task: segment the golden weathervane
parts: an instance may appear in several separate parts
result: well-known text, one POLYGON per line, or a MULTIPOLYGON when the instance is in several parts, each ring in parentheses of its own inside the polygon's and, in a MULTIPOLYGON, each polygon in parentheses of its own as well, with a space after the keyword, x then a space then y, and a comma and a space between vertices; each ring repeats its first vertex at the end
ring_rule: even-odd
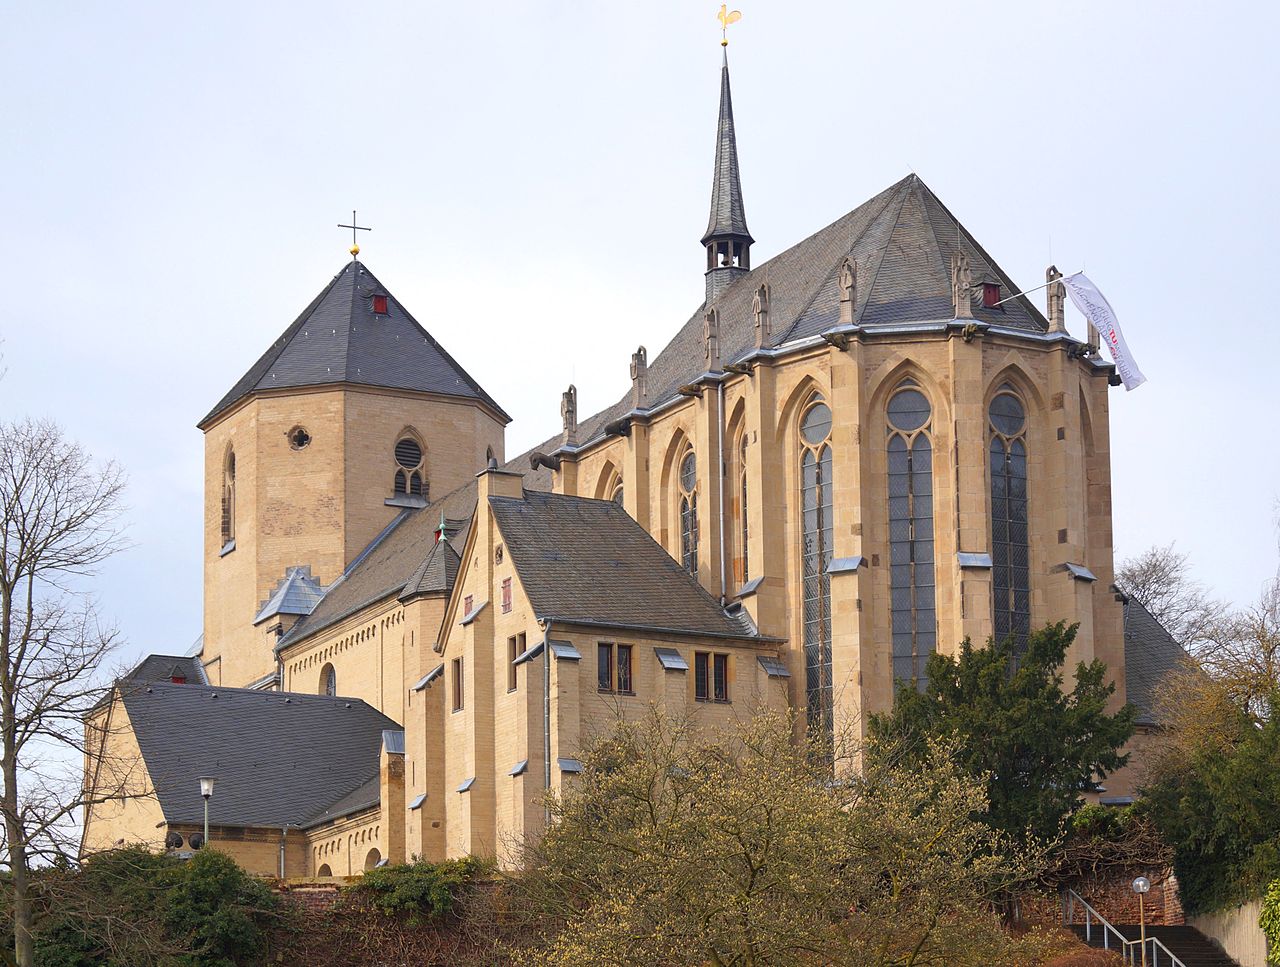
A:
POLYGON ((722 34, 722 46, 727 46, 727 30, 728 26, 740 20, 742 15, 738 10, 729 11, 726 4, 722 4, 719 12, 717 18, 721 24, 722 34))

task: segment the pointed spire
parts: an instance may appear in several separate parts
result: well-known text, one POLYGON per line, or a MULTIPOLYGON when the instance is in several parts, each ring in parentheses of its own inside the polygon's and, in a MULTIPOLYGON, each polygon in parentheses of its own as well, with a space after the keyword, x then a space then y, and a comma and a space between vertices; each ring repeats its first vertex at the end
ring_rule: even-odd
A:
POLYGON ((749 250, 753 240, 747 228, 737 153, 728 64, 726 50, 722 64, 719 115, 717 127, 715 163, 709 220, 702 242, 707 251, 707 296, 708 302, 741 272, 750 268, 749 250))

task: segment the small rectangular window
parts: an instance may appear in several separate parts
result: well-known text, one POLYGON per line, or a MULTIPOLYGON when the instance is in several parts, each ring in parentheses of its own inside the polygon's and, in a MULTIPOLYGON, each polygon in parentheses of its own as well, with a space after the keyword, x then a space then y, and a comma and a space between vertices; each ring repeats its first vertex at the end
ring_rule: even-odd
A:
POLYGON ((699 701, 708 701, 710 696, 710 654, 705 652, 695 652, 695 698, 699 701))
POLYGON ((388 297, 385 295, 374 295, 372 300, 373 304, 373 311, 377 314, 387 314, 388 310, 388 297))
POLYGON ((630 645, 619 644, 616 650, 616 685, 618 693, 633 694, 631 657, 632 649, 630 645))
POLYGON ((725 654, 715 654, 713 660, 713 676, 714 698, 715 702, 728 702, 728 668, 729 656, 725 654))
POLYGON ((473 604, 474 602, 473 595, 466 595, 464 598, 464 617, 469 616, 473 608, 473 604))
POLYGON ((1001 287, 999 283, 985 282, 982 285, 983 303, 984 307, 993 308, 1001 301, 1001 287))
POLYGON ((507 691, 511 692, 517 689, 517 667, 514 660, 524 651, 523 644, 526 635, 522 634, 508 638, 507 691))
POLYGON ((464 706, 463 658, 459 657, 452 660, 453 682, 453 690, 452 695, 453 699, 452 710, 456 712, 462 710, 464 706))
POLYGON ((613 692, 613 645, 605 643, 600 643, 597 648, 598 662, 598 689, 603 692, 613 692))
POLYGON ((512 606, 512 579, 508 577, 503 579, 501 587, 501 608, 503 613, 510 613, 512 606))

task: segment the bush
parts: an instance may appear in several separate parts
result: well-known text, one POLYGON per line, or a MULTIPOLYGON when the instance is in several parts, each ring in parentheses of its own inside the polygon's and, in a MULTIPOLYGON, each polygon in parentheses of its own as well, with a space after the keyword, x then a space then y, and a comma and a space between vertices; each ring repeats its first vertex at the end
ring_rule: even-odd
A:
POLYGON ((386 867, 368 871, 354 889, 368 898, 375 908, 386 915, 407 917, 409 923, 415 925, 425 919, 438 920, 452 911, 463 888, 488 869, 488 865, 474 857, 436 863, 419 862, 386 867))
POLYGON ((139 847, 97 854, 79 868, 58 868, 42 871, 35 881, 36 913, 36 960, 40 967, 229 967, 261 963, 266 944, 266 927, 278 904, 268 887, 241 870, 226 854, 204 849, 186 863, 139 847))
POLYGON ((264 923, 277 906, 277 898, 265 884, 249 875, 228 856, 213 849, 205 849, 195 854, 190 861, 174 869, 164 906, 163 919, 167 932, 174 938, 189 938, 190 953, 179 962, 202 967, 233 967, 257 962, 265 946, 264 923))
POLYGON ((1276 879, 1269 886, 1264 897, 1259 924, 1266 937, 1268 954, 1268 963, 1275 965, 1280 965, 1280 879, 1276 879))

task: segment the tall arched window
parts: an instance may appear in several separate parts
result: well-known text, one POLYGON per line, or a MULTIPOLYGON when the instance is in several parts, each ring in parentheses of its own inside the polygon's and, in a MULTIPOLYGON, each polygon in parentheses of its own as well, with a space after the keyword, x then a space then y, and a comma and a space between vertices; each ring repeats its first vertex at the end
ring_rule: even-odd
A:
POLYGON ((691 574, 696 576, 698 568, 698 528, 696 487, 697 483, 696 456, 691 447, 685 453, 681 460, 678 477, 681 544, 681 565, 691 574))
POLYGON ((738 578, 740 585, 745 585, 750 579, 749 552, 747 449, 748 443, 747 434, 743 432, 738 447, 738 485, 737 489, 738 507, 739 570, 738 578))
POLYGON ((830 578, 828 570, 832 557, 832 459, 829 441, 832 422, 832 413, 819 394, 814 394, 800 418, 801 468, 801 544, 803 593, 803 636, 806 676, 807 719, 810 730, 829 739, 833 737, 832 635, 830 617, 830 578))
POLYGON ((423 448, 416 438, 406 434, 397 441, 394 448, 394 458, 396 466, 393 493, 398 496, 404 495, 428 497, 428 488, 425 473, 423 448))
POLYGON ((236 461, 234 451, 229 447, 224 459, 222 489, 221 516, 221 539, 224 546, 234 540, 235 534, 235 513, 236 495, 235 490, 236 468, 236 461))
POLYGON ((322 670, 320 678, 320 694, 328 696, 336 696, 336 673, 332 664, 326 664, 322 670))
POLYGON ((888 483, 893 674, 896 680, 914 681, 922 689, 925 683, 927 662, 936 645, 936 623, 932 485, 931 406, 913 380, 906 380, 888 402, 888 483))
POLYGON ((1015 657, 1026 649, 1030 628, 1030 605, 1026 423, 1025 407, 1006 383, 990 403, 989 414, 991 439, 989 444, 993 570, 992 576, 994 636, 997 640, 1012 639, 1015 657))

